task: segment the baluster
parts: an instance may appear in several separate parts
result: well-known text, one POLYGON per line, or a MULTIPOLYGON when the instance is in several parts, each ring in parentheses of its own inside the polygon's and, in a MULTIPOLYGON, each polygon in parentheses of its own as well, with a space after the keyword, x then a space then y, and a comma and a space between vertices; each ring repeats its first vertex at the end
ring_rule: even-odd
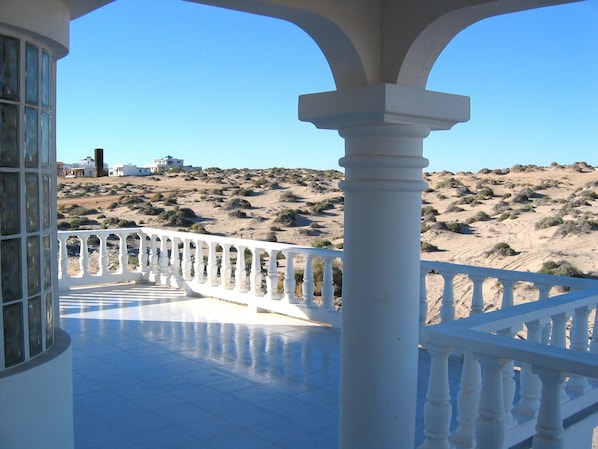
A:
MULTIPOLYGON (((586 306, 575 309, 573 323, 571 331, 571 349, 582 352, 588 352, 588 344, 589 330, 588 323, 589 315, 591 310, 589 306, 586 306)), ((586 377, 572 373, 566 387, 567 391, 576 394, 582 394, 590 390, 591 388, 586 377)))
MULTIPOLYGON (((568 319, 568 315, 565 313, 559 313, 551 316, 552 324, 552 333, 550 339, 550 345, 553 346, 564 348, 566 347, 566 327, 568 319)), ((569 399, 563 384, 561 391, 561 398, 562 402, 566 402, 569 399)))
POLYGON ((473 448, 475 445, 475 422, 478 410, 480 400, 481 384, 481 369, 479 364, 474 358, 472 352, 465 352, 459 390, 457 398, 458 414, 457 418, 458 426, 454 433, 451 435, 450 440, 457 448, 473 448))
POLYGON ((217 248, 218 244, 217 242, 208 242, 208 254, 207 275, 207 279, 208 285, 214 287, 218 286, 218 268, 216 248, 217 248))
POLYGON ((444 285, 442 298, 441 313, 441 322, 446 322, 453 321, 455 316, 454 298, 453 287, 453 280, 455 275, 452 273, 441 273, 444 281, 444 285))
POLYGON ((284 286, 284 295, 283 300, 288 304, 297 303, 296 299, 295 290, 296 286, 295 282, 294 269, 293 258, 294 260, 294 253, 287 251, 283 251, 285 258, 286 263, 285 268, 285 275, 283 284, 284 286))
POLYGON ((472 297, 471 310, 470 315, 476 315, 480 314, 484 312, 483 284, 486 278, 482 276, 468 275, 473 284, 473 290, 472 297))
POLYGON ((154 282, 159 282, 159 275, 160 271, 159 262, 159 258, 157 246, 157 235, 151 233, 150 238, 150 251, 149 255, 150 271, 150 280, 154 282))
POLYGON ((100 276, 109 274, 108 265, 107 241, 108 234, 101 234, 96 236, 100 239, 99 252, 99 267, 98 274, 100 276))
POLYGON ((262 284, 261 261, 261 254, 263 250, 259 248, 254 248, 251 250, 252 254, 252 260, 250 276, 250 291, 256 296, 263 296, 262 284))
POLYGON ((303 305, 310 307, 314 306, 313 296, 314 298, 314 287, 313 264, 313 256, 308 254, 304 256, 305 266, 302 286, 303 300, 303 305))
POLYGON ((500 281, 503 286, 503 294, 501 308, 505 308, 512 307, 514 303, 513 297, 513 293, 515 284, 515 281, 506 279, 500 279, 500 281))
POLYGON ((195 249, 194 272, 194 280, 198 283, 204 283, 205 281, 204 273, 205 269, 203 249, 203 241, 195 240, 195 249))
POLYGON ((564 444, 564 431, 562 423, 561 398, 561 393, 563 389, 564 374, 559 371, 533 366, 533 372, 538 375, 542 383, 542 392, 536 427, 536 433, 532 440, 534 449, 565 449, 564 444))
POLYGON ((430 356, 430 374, 424 409, 424 429, 425 441, 418 449, 450 449, 451 445, 449 441, 451 417, 452 409, 450 401, 450 393, 448 375, 448 360, 451 350, 449 347, 438 346, 434 345, 427 345, 427 349, 430 356))
POLYGON ((160 276, 160 283, 165 286, 169 280, 169 268, 168 245, 168 240, 167 236, 163 235, 160 238, 159 264, 160 276))
POLYGON ((322 303, 321 308, 328 310, 334 310, 334 289, 333 266, 333 260, 328 257, 324 257, 324 269, 322 285, 322 303))
POLYGON ((147 247, 146 234, 142 232, 138 232, 137 234, 139 238, 138 259, 139 264, 138 271, 145 274, 148 269, 148 251, 147 247))
POLYGON ((188 239, 183 239, 182 264, 182 274, 183 280, 187 282, 192 280, 192 270, 191 249, 190 247, 192 242, 188 239))
POLYGON ((229 243, 222 244, 221 278, 221 284, 223 288, 228 290, 232 288, 231 282, 232 272, 232 266, 230 258, 230 249, 232 245, 229 243))
POLYGON ((234 290, 240 293, 245 293, 248 291, 247 284, 247 276, 245 256, 245 251, 247 247, 241 245, 237 247, 236 269, 235 272, 236 284, 234 290))
MULTIPOLYGON (((521 398, 515 409, 516 413, 529 418, 535 418, 538 412, 541 394, 541 383, 539 377, 532 372, 531 364, 522 362, 520 376, 520 394, 521 398)), ((540 343, 542 339, 542 334, 545 324, 539 320, 533 320, 525 323, 527 330, 527 339, 529 342, 540 343)))
POLYGON ((79 272, 80 277, 84 277, 89 274, 88 269, 89 262, 88 249, 87 236, 81 236, 77 238, 79 238, 80 242, 80 255, 79 259, 80 273, 79 272))
POLYGON ((58 278, 61 279, 65 279, 70 277, 68 271, 68 254, 67 243, 68 235, 59 236, 59 255, 58 278))
MULTIPOLYGON (((552 288, 552 284, 534 283, 538 291, 538 300, 541 301, 549 298, 550 292, 552 288)), ((547 321, 544 326, 542 333, 542 337, 541 342, 547 345, 549 344, 551 329, 551 322, 547 321)))
POLYGON ((278 300, 280 297, 278 293, 278 283, 277 258, 279 251, 275 250, 268 250, 267 252, 269 260, 268 261, 268 269, 266 281, 267 291, 267 297, 271 300, 278 300))
POLYGON ((118 258, 119 262, 119 267, 117 272, 120 274, 129 273, 128 263, 128 259, 127 242, 126 243, 127 236, 126 234, 118 233, 119 243, 119 254, 118 258))
POLYGON ((595 307, 594 312, 595 316, 594 317, 594 321, 592 335, 592 340, 590 346, 590 352, 593 354, 598 354, 598 307, 595 307))
POLYGON ((180 271, 181 264, 180 261, 179 243, 180 239, 177 237, 172 237, 171 242, 170 271, 171 275, 170 281, 170 285, 174 287, 182 287, 181 279, 182 279, 180 271))
MULTIPOLYGON (((507 360, 503 369, 503 396, 504 414, 503 416, 505 429, 508 428, 516 424, 512 414, 512 411, 514 407, 514 400, 516 387, 516 383, 514 379, 515 372, 514 371, 514 360, 507 360)), ((497 332, 497 334, 506 337, 513 338, 517 332, 510 327, 497 332)))
POLYGON ((503 370, 507 360, 494 358, 487 356, 475 355, 480 364, 482 373, 482 387, 479 407, 479 411, 475 426, 475 432, 477 448, 484 449, 504 449, 505 431, 504 421, 503 386, 503 370))
POLYGON ((428 310, 427 295, 427 288, 426 284, 427 272, 424 268, 420 268, 420 281, 419 304, 419 313, 420 333, 421 336, 421 330, 425 325, 426 327, 428 310))

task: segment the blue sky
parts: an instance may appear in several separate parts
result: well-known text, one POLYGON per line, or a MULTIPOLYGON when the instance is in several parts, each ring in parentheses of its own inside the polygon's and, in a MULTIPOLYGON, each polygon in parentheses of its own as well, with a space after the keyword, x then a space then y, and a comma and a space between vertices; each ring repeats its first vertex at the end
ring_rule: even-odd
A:
MULTIPOLYGON (((104 148, 106 162, 145 165, 165 155, 183 158, 187 164, 227 168, 304 167, 321 169, 338 168, 338 160, 343 154, 344 143, 335 131, 318 130, 311 124, 297 121, 298 95, 334 90, 333 78, 322 54, 310 37, 292 24, 268 18, 175 0, 120 0, 72 22, 70 54, 58 63, 57 160, 71 163, 93 154, 93 148, 104 148)), ((518 163, 543 165, 583 161, 598 166, 598 0, 587 1, 497 17, 472 25, 449 44, 433 67, 427 89, 471 96, 471 120, 448 131, 434 132, 425 142, 425 155, 431 162, 426 171, 477 171, 483 168, 506 168, 518 163)))

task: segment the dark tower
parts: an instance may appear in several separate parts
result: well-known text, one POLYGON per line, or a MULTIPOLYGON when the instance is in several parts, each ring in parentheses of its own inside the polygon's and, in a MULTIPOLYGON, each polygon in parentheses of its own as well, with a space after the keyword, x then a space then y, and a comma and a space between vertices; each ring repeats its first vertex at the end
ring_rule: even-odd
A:
POLYGON ((97 148, 94 150, 95 154, 95 169, 96 177, 100 177, 105 176, 104 170, 104 166, 103 149, 101 148, 97 148))

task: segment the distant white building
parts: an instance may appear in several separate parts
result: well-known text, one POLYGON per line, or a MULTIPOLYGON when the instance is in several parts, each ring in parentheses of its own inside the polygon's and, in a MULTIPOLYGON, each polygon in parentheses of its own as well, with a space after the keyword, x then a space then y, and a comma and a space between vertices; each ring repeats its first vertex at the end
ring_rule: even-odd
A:
POLYGON ((149 176, 151 173, 151 169, 148 167, 139 167, 135 165, 131 164, 114 164, 112 168, 109 171, 109 176, 149 176))
POLYGON ((172 156, 167 156, 158 159, 154 159, 153 165, 150 167, 152 173, 162 172, 177 168, 180 169, 185 169, 184 164, 184 160, 182 159, 173 158, 172 156))
MULTIPOLYGON (((95 177, 96 173, 95 160, 91 156, 87 156, 78 163, 67 163, 62 165, 62 175, 66 177, 95 177)), ((108 171, 108 165, 104 162, 104 172, 108 171)))

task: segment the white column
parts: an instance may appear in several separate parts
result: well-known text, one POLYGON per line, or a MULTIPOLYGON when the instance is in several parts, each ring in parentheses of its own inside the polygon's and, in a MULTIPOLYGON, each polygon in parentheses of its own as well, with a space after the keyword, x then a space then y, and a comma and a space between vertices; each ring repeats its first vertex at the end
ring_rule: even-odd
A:
POLYGON ((341 185, 345 192, 345 225, 340 388, 340 448, 406 448, 414 446, 418 351, 420 217, 421 193, 426 186, 422 179, 422 169, 428 164, 423 155, 423 139, 434 129, 450 129, 456 122, 468 119, 469 103, 467 98, 431 92, 395 85, 374 85, 358 89, 310 95, 300 98, 300 119, 315 123, 319 128, 338 129, 345 142, 345 156, 339 163, 345 167, 345 180, 341 185))

